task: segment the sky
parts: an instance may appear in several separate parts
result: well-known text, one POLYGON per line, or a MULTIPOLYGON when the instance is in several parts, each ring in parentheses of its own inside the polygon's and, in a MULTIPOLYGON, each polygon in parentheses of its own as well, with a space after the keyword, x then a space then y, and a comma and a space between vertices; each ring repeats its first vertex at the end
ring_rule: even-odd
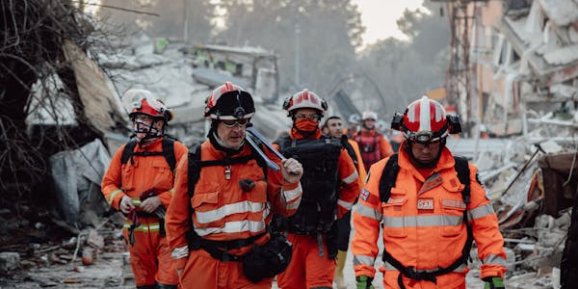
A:
POLYGON ((366 28, 365 34, 363 36, 363 46, 374 43, 379 40, 394 37, 400 39, 406 39, 402 32, 397 27, 396 20, 400 18, 406 8, 413 10, 421 7, 422 0, 352 0, 353 3, 357 5, 361 14, 362 23, 366 28))

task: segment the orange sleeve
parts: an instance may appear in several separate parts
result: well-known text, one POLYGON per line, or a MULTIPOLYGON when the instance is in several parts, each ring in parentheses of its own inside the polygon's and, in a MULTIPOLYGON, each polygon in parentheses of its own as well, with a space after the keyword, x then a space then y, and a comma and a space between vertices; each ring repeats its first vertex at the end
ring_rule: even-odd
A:
POLYGON ((342 184, 339 188, 339 197, 338 202, 337 217, 340 218, 348 212, 350 211, 361 190, 361 184, 359 181, 359 176, 355 167, 353 161, 345 149, 342 149, 338 161, 338 177, 342 184))
POLYGON ((477 180, 477 168, 470 164, 470 173, 471 203, 468 209, 471 220, 473 234, 477 245, 479 258, 482 262, 480 278, 499 276, 503 278, 506 270, 506 255, 503 247, 504 243, 502 235, 499 229, 498 220, 490 201, 486 196, 485 190, 477 180))
POLYGON ((114 209, 119 210, 120 201, 125 194, 122 188, 122 171, 121 156, 124 149, 126 145, 122 145, 115 153, 110 163, 108 168, 103 177, 101 184, 101 190, 107 203, 114 209))
POLYGON ((188 158, 185 154, 178 163, 175 174, 174 190, 174 194, 172 198, 165 217, 165 224, 167 239, 172 252, 173 259, 175 259, 175 263, 176 269, 183 269, 188 258, 188 242, 186 236, 187 231, 192 229, 190 222, 191 217, 190 205, 191 207, 191 201, 188 194, 188 158))
POLYGON ((367 173, 364 166, 362 157, 359 148, 359 146, 356 141, 350 140, 349 141, 355 153, 356 157, 358 161, 357 172, 358 170, 359 179, 361 183, 361 186, 363 186, 363 182, 365 182, 367 174, 367 173))
POLYGON ((382 159, 388 157, 389 157, 393 154, 393 150, 390 143, 385 136, 381 135, 380 144, 380 151, 381 157, 382 159))
POLYGON ((381 203, 379 195, 379 183, 383 169, 388 159, 383 159, 372 166, 368 175, 368 179, 363 189, 357 204, 352 214, 354 234, 351 245, 354 261, 354 269, 356 277, 364 275, 372 278, 375 276, 376 270, 374 266, 379 250, 377 242, 379 237, 380 229, 380 223, 382 219, 381 207, 381 203))
MULTIPOLYGON (((272 208, 274 212, 283 216, 288 217, 295 214, 300 203, 302 195, 302 188, 300 182, 292 183, 285 181, 281 171, 276 171, 268 167, 267 168, 267 181, 268 185, 267 189, 268 197, 272 205, 272 208)), ((271 152, 265 150, 268 157, 280 166, 282 166, 281 161, 278 157, 271 152)), ((278 146, 274 144, 273 146, 278 150, 278 146)))
MULTIPOLYGON (((177 141, 174 142, 174 147, 175 157, 177 164, 179 163, 182 158, 187 156, 188 150, 186 146, 182 143, 177 141)), ((171 199, 174 194, 174 187, 169 190, 164 192, 160 192, 158 195, 161 201, 162 205, 166 208, 169 206, 171 199)), ((173 182, 176 171, 176 167, 174 172, 173 170, 173 182)))

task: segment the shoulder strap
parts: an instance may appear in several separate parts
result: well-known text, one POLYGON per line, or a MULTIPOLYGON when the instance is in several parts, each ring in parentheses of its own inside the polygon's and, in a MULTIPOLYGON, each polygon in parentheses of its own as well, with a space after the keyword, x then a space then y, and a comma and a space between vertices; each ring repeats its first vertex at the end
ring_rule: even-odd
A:
POLYGON ((454 156, 455 164, 455 169, 458 175, 458 178, 465 187, 462 192, 462 196, 465 203, 469 206, 471 193, 470 186, 470 172, 468 162, 466 158, 459 156, 454 156))
POLYGON ((395 185, 396 179, 399 171, 398 158, 398 154, 396 153, 391 156, 387 162, 383 170, 382 175, 380 179, 379 186, 379 191, 381 202, 386 203, 389 199, 391 195, 391 190, 395 185))
POLYGON ((176 167, 176 160, 174 148, 174 142, 175 142, 172 138, 165 137, 162 141, 162 152, 169 166, 173 172, 175 172, 174 171, 176 167))
POLYGON ((134 149, 136 145, 136 141, 137 140, 133 139, 126 144, 123 150, 121 157, 121 164, 126 164, 130 158, 131 160, 134 152, 134 149))
POLYGON ((189 198, 192 198, 194 194, 194 190, 195 186, 198 181, 200 174, 201 164, 200 166, 201 158, 201 145, 199 144, 192 149, 188 154, 188 190, 189 198))
POLYGON ((340 140, 342 147, 345 148, 348 153, 352 159, 357 169, 358 160, 355 152, 353 148, 349 142, 347 136, 343 135, 342 136, 340 140))

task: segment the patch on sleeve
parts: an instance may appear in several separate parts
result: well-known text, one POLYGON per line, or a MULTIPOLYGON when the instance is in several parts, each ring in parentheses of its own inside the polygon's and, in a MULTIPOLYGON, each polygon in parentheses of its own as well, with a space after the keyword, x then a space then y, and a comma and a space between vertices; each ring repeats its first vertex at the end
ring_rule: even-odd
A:
POLYGON ((362 191, 360 195, 360 197, 363 201, 367 201, 370 195, 370 192, 368 190, 364 189, 362 189, 362 191))

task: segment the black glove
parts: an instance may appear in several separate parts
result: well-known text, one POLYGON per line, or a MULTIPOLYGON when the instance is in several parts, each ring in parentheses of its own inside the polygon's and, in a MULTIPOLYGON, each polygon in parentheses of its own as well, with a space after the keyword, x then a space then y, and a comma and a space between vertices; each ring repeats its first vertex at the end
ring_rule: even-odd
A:
POLYGON ((484 288, 485 289, 505 289, 505 286, 501 277, 487 277, 483 279, 485 283, 484 288))

